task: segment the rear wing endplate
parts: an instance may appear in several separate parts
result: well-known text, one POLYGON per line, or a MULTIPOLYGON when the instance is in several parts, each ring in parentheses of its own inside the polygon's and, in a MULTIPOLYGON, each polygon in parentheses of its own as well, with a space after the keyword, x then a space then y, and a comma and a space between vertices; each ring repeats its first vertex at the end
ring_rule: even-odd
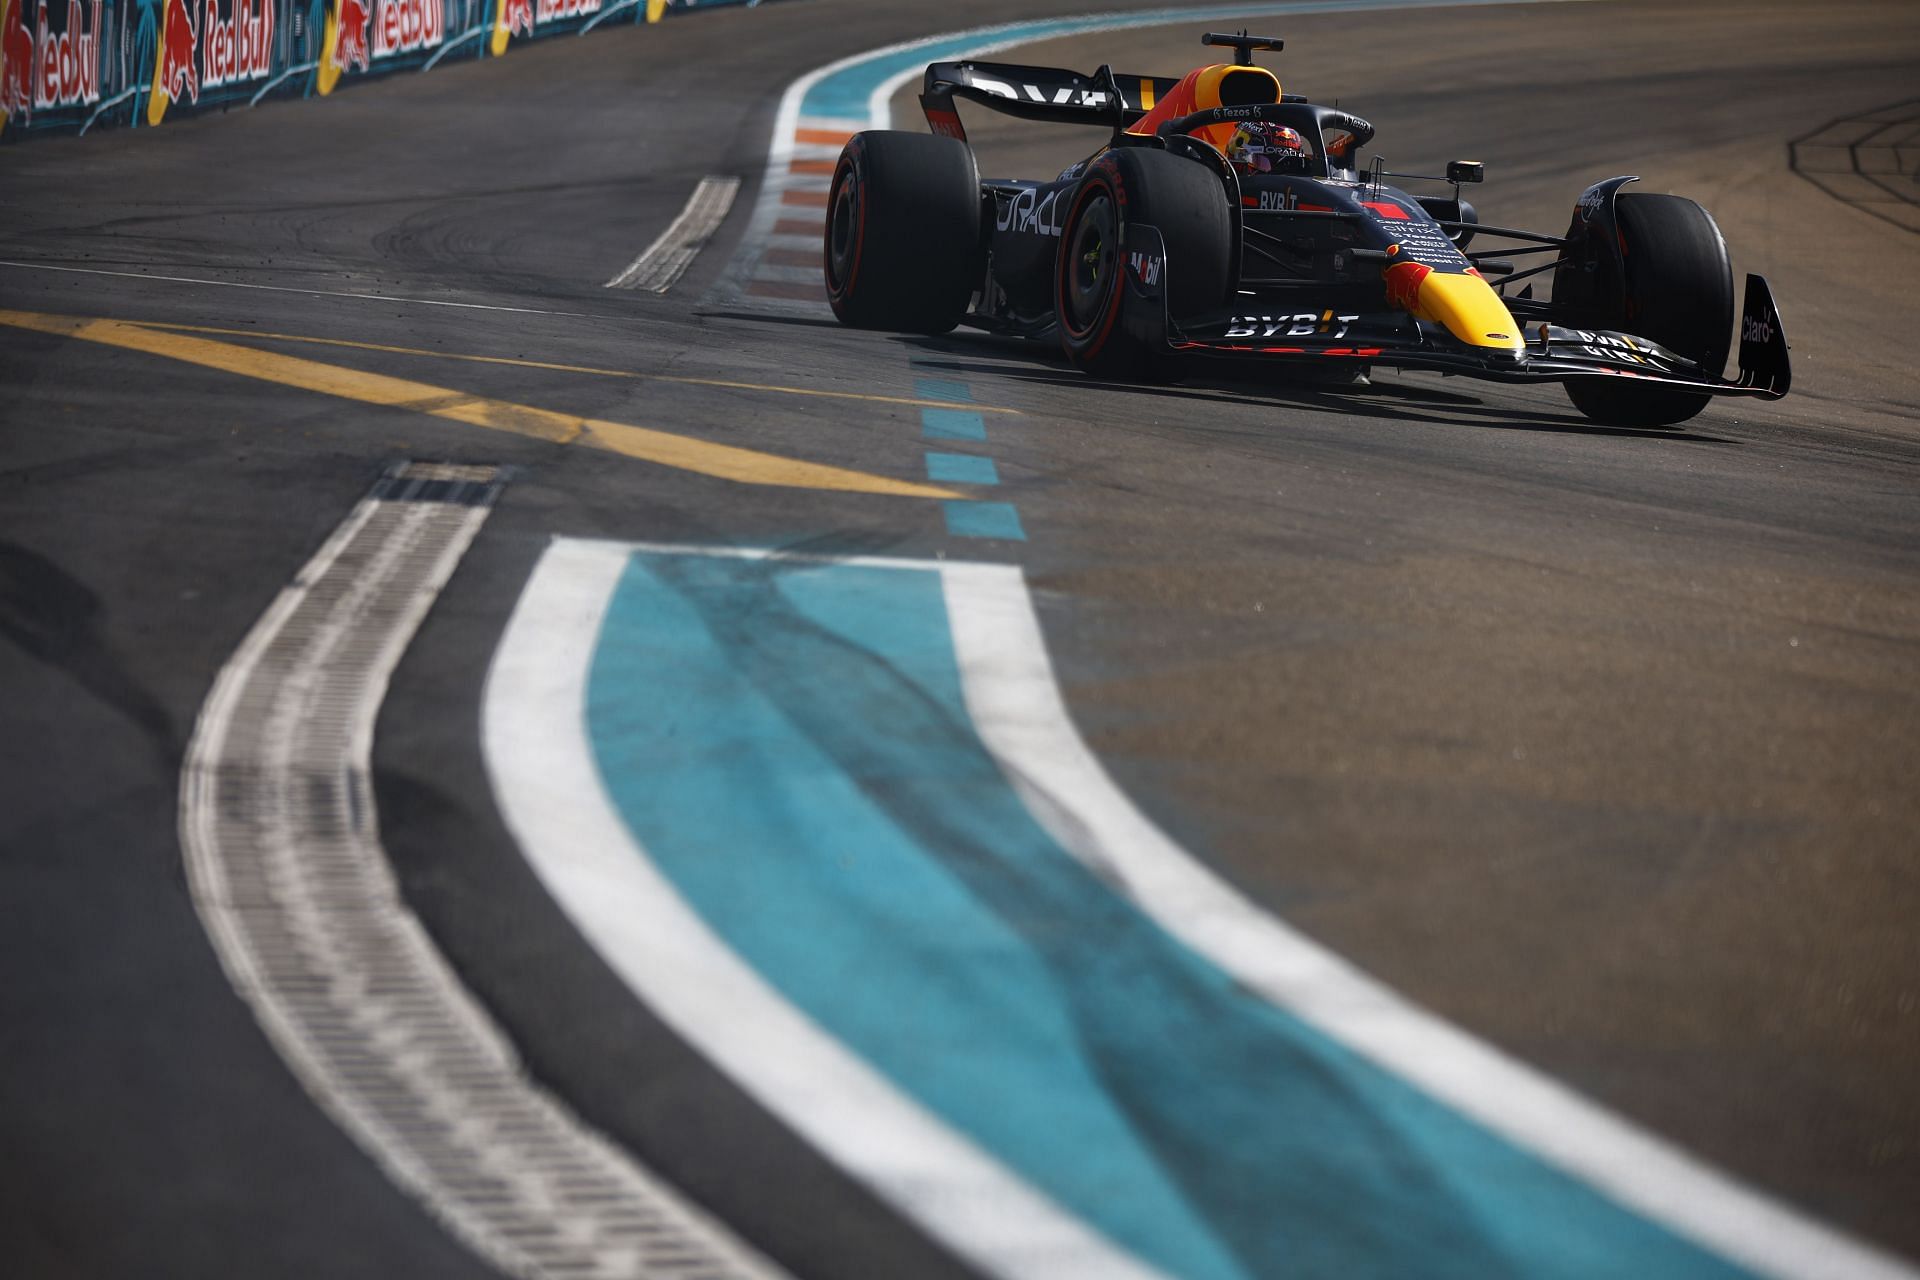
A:
POLYGON ((1180 83, 1176 78, 1115 74, 1105 65, 1089 76, 1063 69, 968 60, 933 63, 927 68, 920 102, 933 132, 965 141, 966 135, 956 108, 956 99, 975 101, 1000 112, 1028 119, 1125 129, 1180 83))

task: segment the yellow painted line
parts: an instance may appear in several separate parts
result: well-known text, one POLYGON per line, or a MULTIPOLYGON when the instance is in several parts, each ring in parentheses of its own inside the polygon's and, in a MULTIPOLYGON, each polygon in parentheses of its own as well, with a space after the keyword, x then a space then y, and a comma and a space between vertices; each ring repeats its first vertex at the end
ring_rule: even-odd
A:
POLYGON ((935 499, 963 499, 969 496, 950 489, 819 464, 648 428, 582 417, 232 344, 158 331, 126 322, 0 310, 0 324, 148 353, 227 372, 361 402, 412 410, 470 425, 562 444, 576 443, 671 467, 742 483, 935 499))
MULTIPOLYGON (((820 389, 660 374, 512 358, 466 354, 350 340, 232 328, 140 320, 140 328, 254 338, 262 340, 345 347, 387 353, 422 356, 475 363, 494 364, 553 371, 802 396, 832 398, 923 407, 953 408, 952 401, 832 391, 820 389)), ((975 412, 1022 416, 1024 411, 1013 408, 970 404, 966 408, 975 412)))

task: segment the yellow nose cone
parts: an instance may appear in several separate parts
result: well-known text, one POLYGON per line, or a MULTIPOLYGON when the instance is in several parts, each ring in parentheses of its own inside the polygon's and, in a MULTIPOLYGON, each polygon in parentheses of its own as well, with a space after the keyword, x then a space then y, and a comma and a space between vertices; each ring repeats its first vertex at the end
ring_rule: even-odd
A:
POLYGON ((1525 347, 1521 329, 1498 295, 1477 272, 1454 274, 1438 272, 1417 263, 1407 262, 1388 267, 1385 273, 1390 305, 1409 311, 1417 318, 1441 325, 1458 340, 1470 346, 1517 352, 1525 347))

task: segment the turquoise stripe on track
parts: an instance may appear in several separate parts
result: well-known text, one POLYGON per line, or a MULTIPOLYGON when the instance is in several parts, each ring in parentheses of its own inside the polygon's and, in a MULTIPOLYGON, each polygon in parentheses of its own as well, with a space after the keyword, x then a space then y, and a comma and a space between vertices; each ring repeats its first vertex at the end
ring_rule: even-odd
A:
POLYGON ((1170 938, 1066 854, 1033 822, 975 735, 966 714, 937 572, 644 553, 635 555, 611 603, 590 677, 587 725, 609 796, 644 848, 711 927, 791 1001, 914 1098, 1111 1239, 1172 1274, 1208 1280, 1277 1276, 1724 1276, 1738 1273, 1550 1170, 1242 989, 1170 938))
POLYGON ((967 383, 947 379, 919 378, 915 380, 915 395, 920 398, 967 402, 971 402, 973 397, 967 383))
POLYGON ((997 485, 999 481, 996 464, 988 457, 940 452, 926 452, 925 465, 929 480, 938 483, 960 483, 976 485, 997 485))
POLYGON ((973 411, 922 408, 921 415, 923 437, 931 439, 957 439, 983 441, 987 438, 983 415, 973 411))
POLYGON ((1008 502, 948 501, 943 504, 946 526, 951 536, 1021 541, 1026 541, 1026 536, 1016 507, 1008 502))

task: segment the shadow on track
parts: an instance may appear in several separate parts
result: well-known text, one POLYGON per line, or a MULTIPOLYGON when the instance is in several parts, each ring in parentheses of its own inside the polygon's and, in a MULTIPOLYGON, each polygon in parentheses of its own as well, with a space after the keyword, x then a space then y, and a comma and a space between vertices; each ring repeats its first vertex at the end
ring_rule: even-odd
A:
POLYGON ((904 336, 896 341, 926 353, 915 361, 922 370, 990 375, 1028 384, 1119 391, 1140 396, 1252 407, 1291 406, 1319 412, 1434 425, 1574 435, 1656 439, 1718 445, 1735 443, 1725 438, 1686 430, 1619 427, 1596 423, 1574 413, 1554 414, 1491 405, 1473 396, 1395 381, 1332 387, 1272 376, 1252 377, 1197 363, 1183 370, 1177 382, 1151 384, 1100 380, 1075 371, 1050 350, 1020 340, 988 339, 962 347, 952 342, 904 336), (977 357, 983 354, 1002 355, 1020 363, 989 363, 977 357))

